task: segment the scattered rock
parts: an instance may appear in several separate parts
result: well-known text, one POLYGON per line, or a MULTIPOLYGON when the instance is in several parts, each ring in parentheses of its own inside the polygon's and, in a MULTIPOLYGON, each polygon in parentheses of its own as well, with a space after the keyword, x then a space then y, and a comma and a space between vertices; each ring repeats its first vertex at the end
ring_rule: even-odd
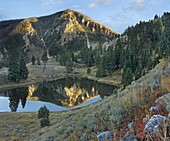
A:
POLYGON ((158 111, 162 109, 158 106, 152 106, 149 110, 149 111, 154 113, 158 112, 160 112, 158 111))
POLYGON ((164 116, 158 115, 154 115, 150 118, 149 122, 145 125, 145 130, 151 134, 153 134, 157 133, 160 129, 161 128, 162 128, 164 123, 166 122, 167 118, 164 116))
POLYGON ((26 136, 26 133, 22 133, 21 136, 24 137, 26 136))
POLYGON ((113 141, 113 137, 114 135, 113 131, 108 131, 100 133, 97 137, 98 141, 107 141, 105 140, 109 141, 113 141))
POLYGON ((129 133, 128 131, 120 141, 137 141, 137 139, 134 135, 129 133))
POLYGON ((130 122, 129 124, 128 122, 128 127, 130 130, 134 128, 134 122, 130 122))
POLYGON ((86 132, 85 134, 84 132, 81 138, 81 141, 88 141, 87 136, 86 132))
POLYGON ((170 112, 168 116, 168 122, 167 131, 167 135, 170 139, 170 112))
POLYGON ((157 99, 155 102, 157 105, 160 105, 166 108, 167 111, 170 112, 170 93, 167 94, 157 99))

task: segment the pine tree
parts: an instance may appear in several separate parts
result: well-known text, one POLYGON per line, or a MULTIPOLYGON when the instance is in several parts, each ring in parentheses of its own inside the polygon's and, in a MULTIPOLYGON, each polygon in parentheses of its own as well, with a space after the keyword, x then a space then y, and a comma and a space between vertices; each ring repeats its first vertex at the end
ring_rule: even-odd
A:
POLYGON ((11 110, 11 112, 16 112, 19 104, 19 100, 18 93, 17 94, 16 89, 11 90, 11 93, 9 95, 9 106, 11 110))
POLYGON ((41 65, 40 58, 38 56, 37 61, 37 65, 41 65))
POLYGON ((73 70, 72 66, 73 68, 73 63, 71 59, 67 61, 66 64, 66 69, 68 73, 72 72, 73 70))
POLYGON ((99 66, 96 73, 96 77, 103 77, 103 72, 102 67, 99 66))
POLYGON ((100 64, 96 73, 96 77, 102 77, 106 76, 106 57, 103 56, 101 60, 100 64))
POLYGON ((122 47, 122 43, 120 38, 119 37, 115 46, 114 52, 115 58, 115 64, 116 68, 119 68, 121 59, 121 53, 122 47))
POLYGON ((94 59, 92 50, 89 50, 87 61, 88 68, 89 67, 91 67, 94 63, 94 59))
POLYGON ((91 72, 90 66, 89 68, 88 66, 87 73, 88 74, 92 73, 91 72))
POLYGON ((32 65, 35 65, 35 62, 36 60, 33 54, 32 59, 32 65))
POLYGON ((9 64, 8 75, 8 79, 14 81, 15 82, 19 82, 20 78, 20 69, 18 60, 15 55, 13 55, 9 57, 9 64))
POLYGON ((20 79, 27 79, 29 72, 27 66, 26 68, 26 64, 23 57, 22 57, 20 61, 19 72, 20 70, 20 79))
POLYGON ((11 55, 13 56, 10 56, 9 61, 8 77, 8 79, 13 81, 15 82, 19 82, 21 78, 22 79, 27 79, 29 73, 27 68, 23 57, 22 57, 20 61, 18 61, 17 57, 15 55, 11 55))
POLYGON ((41 107, 38 112, 38 119, 40 119, 41 128, 42 127, 51 125, 50 124, 49 115, 49 111, 46 107, 46 106, 42 107, 41 107))
POLYGON ((133 81, 133 77, 132 70, 129 68, 124 68, 123 70, 122 79, 122 83, 124 87, 128 85, 133 81))
POLYGON ((46 62, 48 61, 47 52, 46 50, 42 56, 41 60, 43 61, 44 65, 44 69, 43 70, 47 69, 46 68, 46 62))
POLYGON ((157 14, 154 16, 154 19, 158 19, 159 18, 157 14))

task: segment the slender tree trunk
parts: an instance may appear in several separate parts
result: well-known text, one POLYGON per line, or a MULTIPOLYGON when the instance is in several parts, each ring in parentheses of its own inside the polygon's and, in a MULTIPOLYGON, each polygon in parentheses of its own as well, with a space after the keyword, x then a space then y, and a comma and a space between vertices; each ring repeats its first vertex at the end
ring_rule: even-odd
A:
POLYGON ((46 62, 44 62, 43 73, 45 71, 46 67, 46 62))

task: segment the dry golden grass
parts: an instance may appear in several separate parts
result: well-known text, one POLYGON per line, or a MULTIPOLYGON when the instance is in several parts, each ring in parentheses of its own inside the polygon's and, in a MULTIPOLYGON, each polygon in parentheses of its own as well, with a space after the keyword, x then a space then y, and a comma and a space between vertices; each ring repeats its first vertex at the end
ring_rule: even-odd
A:
POLYGON ((161 78, 161 87, 165 90, 169 92, 170 92, 170 74, 167 74, 161 78))

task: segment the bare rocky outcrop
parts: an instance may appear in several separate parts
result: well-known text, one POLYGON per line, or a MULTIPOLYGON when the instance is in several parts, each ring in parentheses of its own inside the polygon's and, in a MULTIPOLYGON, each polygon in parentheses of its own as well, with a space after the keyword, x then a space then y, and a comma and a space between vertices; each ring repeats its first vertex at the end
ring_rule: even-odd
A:
POLYGON ((137 139, 134 135, 129 132, 128 131, 120 141, 137 141, 137 139))
POLYGON ((153 115, 150 119, 146 124, 145 126, 145 130, 150 134, 155 134, 159 129, 160 131, 160 127, 161 129, 164 122, 165 123, 167 119, 165 116, 159 115, 153 115))
POLYGON ((107 141, 105 140, 109 141, 112 141, 113 139, 113 135, 114 135, 113 131, 108 131, 100 133, 97 137, 98 139, 98 141, 107 141))
POLYGON ((165 95, 164 95, 161 97, 157 99, 155 103, 158 105, 163 106, 165 109, 166 107, 166 109, 170 114, 170 93, 169 93, 165 95))

